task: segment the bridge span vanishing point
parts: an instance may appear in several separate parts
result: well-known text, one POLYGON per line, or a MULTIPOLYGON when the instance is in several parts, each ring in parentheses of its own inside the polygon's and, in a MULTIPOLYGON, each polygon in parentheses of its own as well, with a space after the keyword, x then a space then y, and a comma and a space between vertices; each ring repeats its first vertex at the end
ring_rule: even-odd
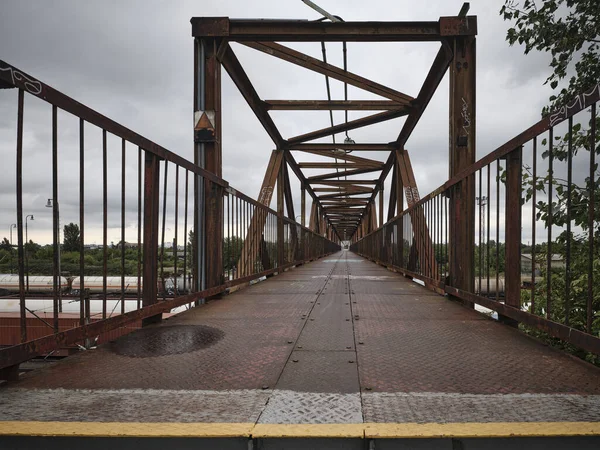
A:
POLYGON ((0 368, 0 448, 111 447, 261 449, 292 448, 406 449, 597 448, 600 444, 600 385, 599 184, 596 158, 598 83, 476 162, 476 16, 469 16, 467 3, 457 15, 428 22, 346 22, 327 13, 318 21, 193 18, 194 58, 194 161, 188 160, 78 102, 9 63, 0 60, 0 88, 15 91, 16 243, 7 250, 18 274, 19 288, 1 300, 18 302, 18 315, 2 318, 0 368), (237 190, 222 178, 221 72, 223 67, 275 144, 257 200, 237 190), (439 42, 439 50, 419 92, 414 97, 355 74, 344 68, 326 62, 326 43, 411 42, 439 42), (27 239, 27 197, 23 187, 23 166, 35 163, 26 135, 33 124, 26 112, 31 97, 51 110, 52 214, 51 274, 31 267, 32 248, 27 239), (236 43, 315 72, 346 85, 344 100, 261 99, 230 44, 236 43), (446 72, 450 75, 449 179, 428 195, 419 195, 406 143, 446 72), (270 116, 272 110, 379 111, 362 117, 325 128, 285 139, 270 116), (64 190, 78 190, 79 260, 75 274, 61 270, 60 203, 64 190), (60 162, 66 158, 59 129, 66 115, 76 124, 79 187, 61 183, 60 162), (398 138, 391 142, 353 142, 348 131, 405 116, 398 138), (52 275, 51 312, 41 313, 32 307, 29 276, 52 275), (110 193, 118 182, 119 226, 122 242, 110 249, 108 241, 110 193), (102 267, 91 267, 86 258, 86 233, 102 235, 102 267), (323 60, 313 58, 279 42, 313 42, 322 44, 323 60), (77 354, 35 370, 25 370, 32 361, 66 351, 77 354), (297 176, 301 189, 301 221, 296 221, 290 176, 297 176), (89 181, 102 188, 102 208, 91 211, 89 181), (348 100, 347 85, 362 89, 382 100, 348 100), (98 179, 85 165, 93 150, 103 159, 98 179), (100 292, 91 293, 86 284, 94 274, 104 282, 100 292), (63 313, 64 304, 77 303, 80 312, 74 318, 63 313), (103 217, 99 231, 86 219, 91 212, 103 217), (119 161, 111 164, 111 142, 118 142, 119 161), (523 243, 523 229, 531 231, 533 245, 523 243), (174 231, 173 243, 165 242, 166 229, 174 231), (108 290, 119 276, 120 290, 108 290), (346 133, 345 142, 335 142, 338 133, 346 133), (137 242, 130 242, 132 222, 137 242), (384 185, 392 187, 384 202, 384 185))

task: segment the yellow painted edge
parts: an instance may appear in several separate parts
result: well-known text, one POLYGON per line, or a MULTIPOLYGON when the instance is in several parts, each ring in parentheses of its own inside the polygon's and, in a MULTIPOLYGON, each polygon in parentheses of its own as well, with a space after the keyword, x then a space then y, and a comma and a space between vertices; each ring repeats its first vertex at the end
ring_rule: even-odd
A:
POLYGON ((456 437, 467 438, 471 437, 476 438, 525 437, 577 436, 600 435, 600 422, 498 422, 494 423, 427 423, 423 424, 413 423, 365 423, 365 438, 445 438, 456 437))
POLYGON ((243 423, 187 423, 83 422, 0 421, 0 435, 99 437, 184 437, 207 438, 376 438, 448 438, 452 437, 471 438, 532 437, 571 436, 600 436, 600 422, 515 422, 493 423, 428 423, 424 424, 412 423, 367 423, 345 424, 265 424, 243 423))
POLYGON ((252 431, 252 438, 364 438, 365 423, 357 423, 355 424, 256 424, 252 431))
POLYGON ((103 437, 188 437, 211 438, 250 437, 254 423, 171 423, 167 422, 155 423, 115 422, 51 422, 31 421, 27 422, 15 421, 0 422, 0 435, 56 436, 103 437))

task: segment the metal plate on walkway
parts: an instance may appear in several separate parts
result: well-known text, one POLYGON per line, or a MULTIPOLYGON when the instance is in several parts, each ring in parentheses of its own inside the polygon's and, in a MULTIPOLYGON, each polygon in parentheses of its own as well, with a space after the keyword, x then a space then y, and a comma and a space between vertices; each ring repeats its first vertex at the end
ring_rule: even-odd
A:
POLYGON ((354 312, 359 315, 361 319, 402 320, 486 320, 486 316, 474 310, 466 308, 439 295, 423 293, 419 293, 415 295, 357 294, 352 296, 354 312))
POLYGON ((362 386, 381 392, 444 392, 467 393, 578 393, 600 394, 600 370, 582 361, 548 348, 508 327, 490 320, 400 320, 362 319, 355 324, 358 340, 365 343, 358 346, 359 368, 362 386))
POLYGON ((298 267, 301 277, 274 278, 175 316, 140 333, 167 333, 176 328, 208 327, 223 331, 222 337, 207 347, 190 349, 181 343, 181 353, 170 351, 138 358, 116 354, 109 345, 81 353, 50 367, 24 375, 20 381, 0 390, 0 420, 64 420, 142 422, 250 422, 249 430, 257 420, 269 424, 335 424, 339 426, 362 421, 397 421, 434 422, 479 420, 488 422, 507 421, 600 421, 600 370, 526 337, 518 331, 484 318, 474 311, 438 296, 404 277, 393 274, 384 282, 360 277, 381 276, 380 268, 365 260, 353 262, 337 254, 326 259, 332 262, 298 267), (324 287, 328 278, 306 279, 307 267, 327 268, 333 275, 325 293, 298 291, 307 285, 324 287), (350 293, 337 293, 349 271, 352 275, 350 293))
POLYGON ((277 389, 284 390, 291 390, 301 392, 337 393, 358 393, 359 389, 357 366, 354 353, 345 351, 338 352, 334 351, 294 351, 287 364, 277 385, 277 389))

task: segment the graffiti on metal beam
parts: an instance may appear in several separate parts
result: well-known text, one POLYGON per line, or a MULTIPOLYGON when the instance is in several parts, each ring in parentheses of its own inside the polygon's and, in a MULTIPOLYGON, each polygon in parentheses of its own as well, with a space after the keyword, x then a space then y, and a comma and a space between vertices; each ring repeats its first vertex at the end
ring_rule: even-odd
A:
POLYGON ((577 96, 569 103, 562 107, 556 112, 550 115, 549 122, 551 127, 574 114, 596 102, 600 96, 600 82, 591 89, 577 96))
POLYGON ((262 189, 259 196, 258 201, 260 203, 267 206, 269 205, 271 200, 273 191, 273 187, 269 186, 267 186, 262 189))
POLYGON ((417 188, 416 187, 406 186, 405 189, 405 193, 406 199, 409 205, 410 206, 415 203, 416 203, 420 200, 420 196, 417 188))
POLYGON ((41 94, 42 90, 42 83, 36 80, 9 66, 4 68, 0 67, 0 71, 7 72, 7 70, 10 74, 13 85, 22 84, 27 91, 33 95, 37 95, 41 94))
POLYGON ((463 129, 467 135, 470 135, 469 131, 471 124, 471 118, 468 109, 468 105, 464 97, 461 97, 462 101, 462 105, 461 116, 463 120, 463 129))

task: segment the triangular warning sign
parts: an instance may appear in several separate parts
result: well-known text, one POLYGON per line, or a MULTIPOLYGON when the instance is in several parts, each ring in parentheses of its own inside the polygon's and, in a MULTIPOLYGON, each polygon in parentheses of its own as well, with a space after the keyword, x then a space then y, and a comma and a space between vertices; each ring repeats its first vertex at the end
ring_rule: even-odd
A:
POLYGON ((215 116, 214 111, 195 111, 195 125, 194 130, 202 130, 207 129, 214 130, 214 118, 215 116))

